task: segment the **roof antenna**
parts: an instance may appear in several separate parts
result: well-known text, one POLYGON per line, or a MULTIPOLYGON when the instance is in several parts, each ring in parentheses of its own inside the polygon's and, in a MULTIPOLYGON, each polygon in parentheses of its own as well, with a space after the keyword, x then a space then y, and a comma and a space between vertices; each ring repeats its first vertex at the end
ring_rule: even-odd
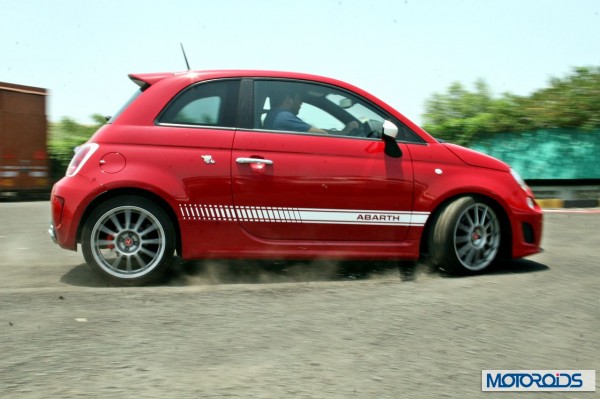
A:
POLYGON ((191 69, 189 65, 189 63, 182 43, 180 41, 181 50, 182 50, 185 61, 187 68, 188 71, 192 70, 191 69))

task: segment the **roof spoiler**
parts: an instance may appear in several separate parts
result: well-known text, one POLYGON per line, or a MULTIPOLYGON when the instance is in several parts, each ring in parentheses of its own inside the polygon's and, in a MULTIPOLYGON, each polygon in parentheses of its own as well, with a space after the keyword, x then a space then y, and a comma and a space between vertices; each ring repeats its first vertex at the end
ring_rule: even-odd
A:
POLYGON ((161 80, 174 75, 173 73, 146 73, 144 74, 132 74, 128 75, 131 80, 136 84, 143 90, 147 89, 147 88, 161 80))

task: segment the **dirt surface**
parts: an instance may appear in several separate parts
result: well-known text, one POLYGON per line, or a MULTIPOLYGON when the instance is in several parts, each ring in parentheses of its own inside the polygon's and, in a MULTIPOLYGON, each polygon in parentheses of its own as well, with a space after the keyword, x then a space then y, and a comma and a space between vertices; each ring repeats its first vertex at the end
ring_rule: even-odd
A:
MULTIPOLYGON (((504 264, 490 274, 465 278, 450 278, 422 267, 411 270, 390 262, 365 263, 212 261, 178 264, 158 286, 138 288, 110 288, 84 265, 81 253, 60 250, 47 238, 48 202, 0 203, 0 398, 88 397, 193 398, 507 398, 540 397, 532 393, 481 393, 481 369, 600 369, 600 213, 548 213, 546 219, 543 254, 504 264)), ((544 398, 594 397, 593 393, 544 393, 544 398)))

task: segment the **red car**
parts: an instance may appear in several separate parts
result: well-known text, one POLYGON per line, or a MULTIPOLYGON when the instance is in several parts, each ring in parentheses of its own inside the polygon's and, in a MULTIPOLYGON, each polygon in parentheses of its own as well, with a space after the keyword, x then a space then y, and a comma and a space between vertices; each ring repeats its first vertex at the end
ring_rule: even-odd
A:
POLYGON ((179 73, 134 74, 129 77, 140 87, 126 106, 77 150, 64 178, 54 186, 51 199, 52 219, 50 234, 61 247, 75 251, 79 242, 87 264, 113 282, 132 285, 149 283, 165 272, 176 252, 185 260, 205 258, 352 259, 389 259, 416 260, 423 256, 453 275, 478 273, 487 269, 497 258, 520 258, 540 251, 542 213, 530 189, 509 166, 488 156, 452 144, 441 143, 384 102, 362 90, 338 80, 299 73, 256 71, 191 71, 179 73))

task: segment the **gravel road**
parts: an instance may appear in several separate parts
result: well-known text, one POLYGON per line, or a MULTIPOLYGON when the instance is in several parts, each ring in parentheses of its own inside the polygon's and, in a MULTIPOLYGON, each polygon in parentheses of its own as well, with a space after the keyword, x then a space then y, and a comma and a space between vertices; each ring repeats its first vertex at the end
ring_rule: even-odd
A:
MULTIPOLYGON (((0 203, 0 398, 134 397, 139 398, 506 398, 538 397, 530 393, 490 393, 481 391, 481 369, 600 369, 600 212, 546 214, 543 244, 547 252, 523 260, 508 262, 487 275, 452 279, 419 266, 413 271, 389 262, 368 263, 207 261, 177 265, 160 285, 138 288, 109 288, 86 267, 81 253, 63 251, 51 243, 46 233, 50 207, 47 202, 0 203)), ((548 398, 593 397, 593 393, 544 393, 548 398)))

